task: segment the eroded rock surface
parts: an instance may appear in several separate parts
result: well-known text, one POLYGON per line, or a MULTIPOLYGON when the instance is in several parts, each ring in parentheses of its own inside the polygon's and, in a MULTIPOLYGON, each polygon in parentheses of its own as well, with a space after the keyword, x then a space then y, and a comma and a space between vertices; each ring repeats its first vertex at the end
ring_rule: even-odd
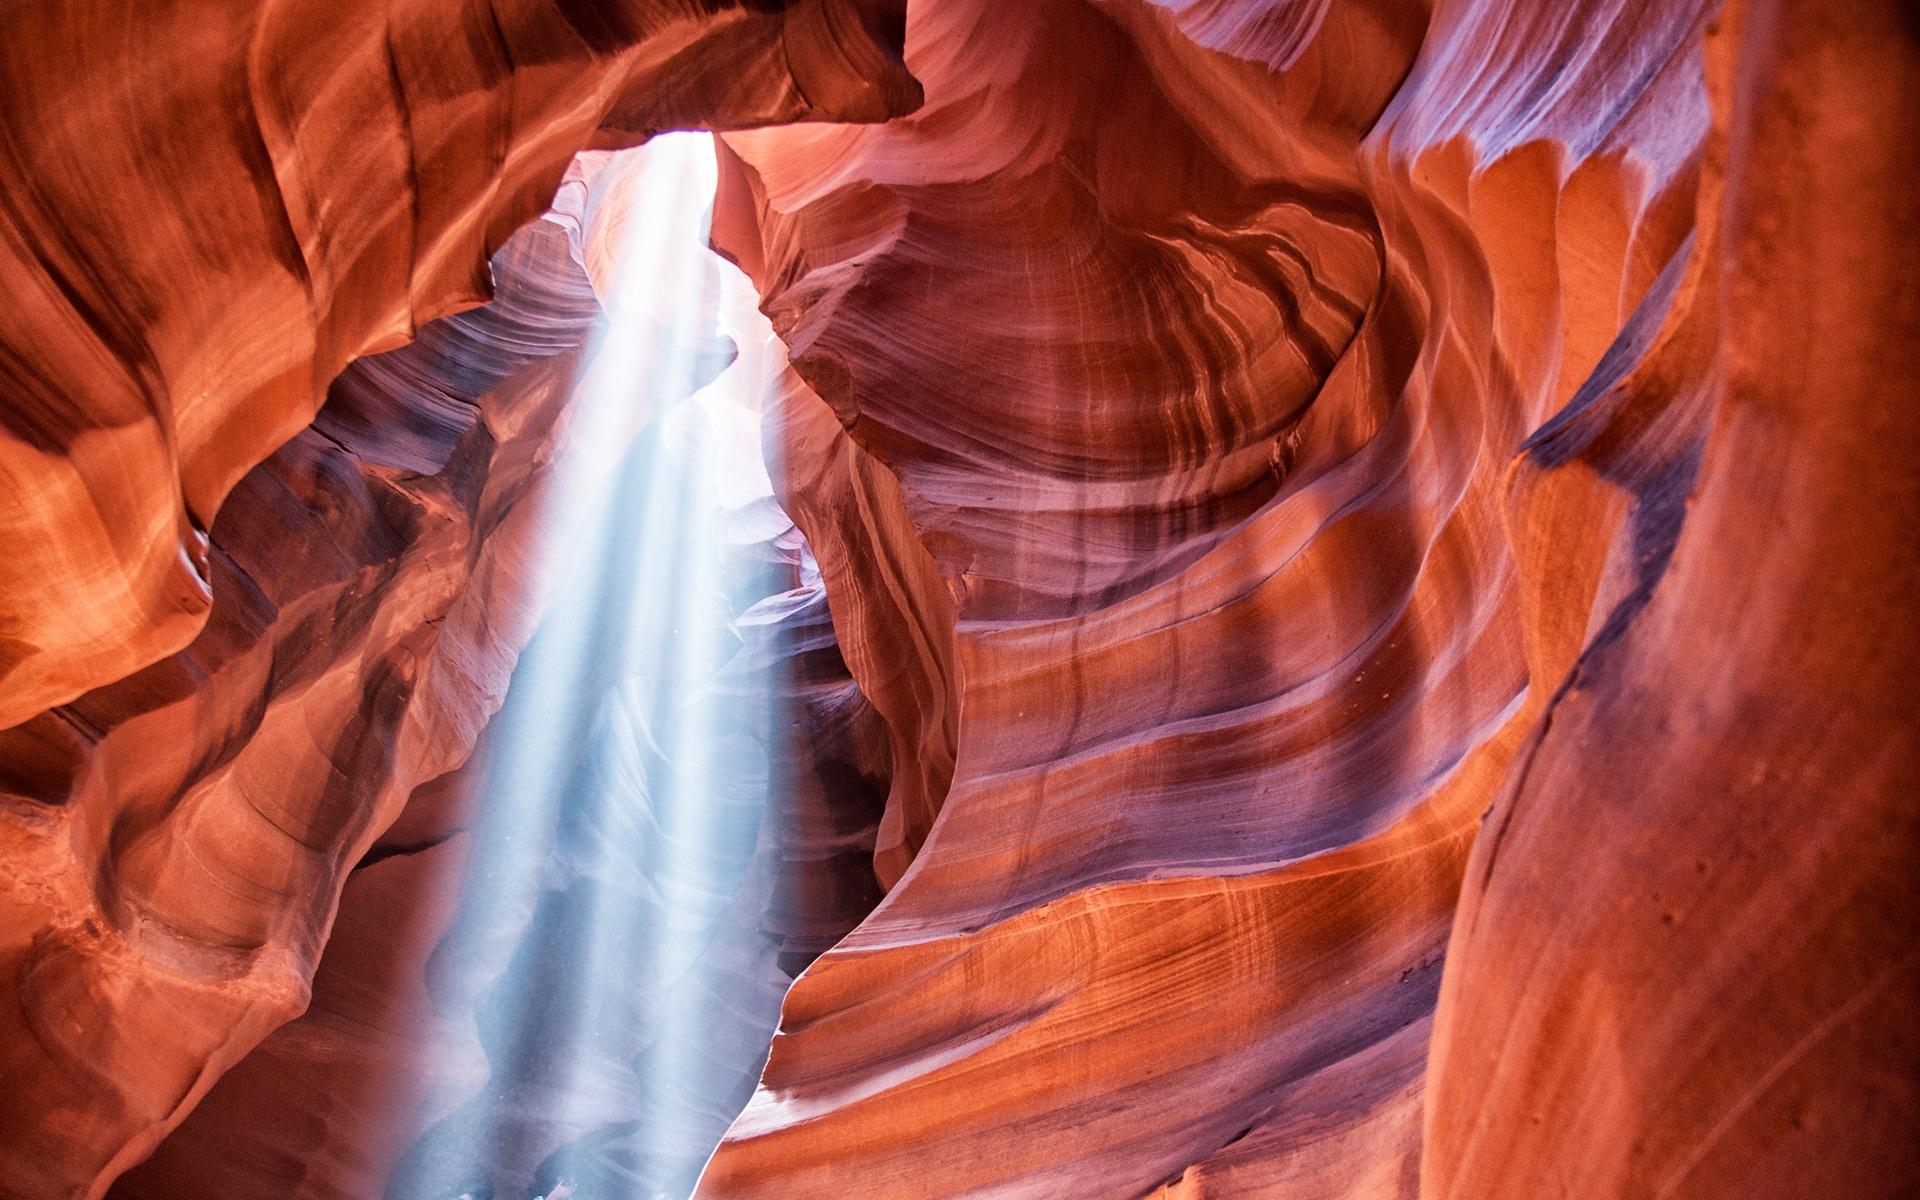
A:
POLYGON ((155 1145, 266 1032, 300 1013, 347 875, 421 784, 458 766, 496 706, 538 605, 525 498, 566 436, 565 401, 594 305, 553 226, 520 235, 532 292, 390 358, 361 362, 322 395, 350 360, 406 341, 434 317, 481 302, 492 287, 487 256, 544 207, 583 144, 631 145, 664 128, 825 118, 875 119, 912 106, 918 91, 897 60, 900 5, 859 0, 782 4, 406 5, 344 16, 335 5, 161 4, 136 15, 58 4, 9 13, 0 46, 0 263, 12 314, 0 323, 0 718, 5 795, 0 814, 0 976, 11 999, 0 1016, 0 1192, 26 1197, 96 1196, 155 1145))
POLYGON ((450 5, 425 0, 344 16, 334 3, 149 4, 137 15, 80 4, 42 5, 8 14, 0 61, 1 273, 12 297, 0 349, 6 492, 0 527, 8 552, 0 569, 0 728, 182 649, 206 620, 212 587, 206 533, 236 481, 311 421, 331 380, 352 359, 403 343, 425 322, 486 298, 486 256, 547 205, 572 154, 590 141, 630 145, 666 128, 746 126, 802 119, 875 120, 910 108, 917 92, 896 58, 899 0, 797 0, 793 3, 651 0, 587 6, 530 0, 450 5))
MULTIPOLYGON (((1913 722, 1920 315, 1905 162, 1919 138, 1920 31, 1893 1, 913 0, 904 51, 926 107, 881 127, 780 127, 726 136, 714 243, 752 276, 790 353, 766 417, 781 500, 819 561, 817 589, 762 610, 764 655, 797 664, 782 702, 808 736, 714 952, 735 966, 738 1039, 763 1036, 784 979, 853 928, 787 991, 763 1079, 701 1181, 700 1196, 1453 1198, 1906 1196, 1920 1186, 1913 722)), ((477 296, 483 255, 544 202, 574 149, 682 123, 769 126, 803 115, 890 116, 918 96, 887 51, 898 8, 825 4, 659 7, 604 19, 569 6, 398 10, 382 30, 288 5, 221 25, 182 5, 135 31, 47 7, 2 47, 12 176, 0 265, 24 297, 0 325, 7 398, 4 601, 6 802, 0 1069, 0 1193, 96 1196, 213 1089, 121 1195, 365 1197, 390 1189, 492 1077, 522 1109, 509 1161, 528 1186, 557 1142, 533 1075, 501 1075, 473 993, 448 992, 427 961, 455 929, 476 764, 459 773, 539 607, 512 508, 549 441, 588 293, 548 228, 507 250, 549 294, 494 309, 347 371, 312 429, 286 445, 339 367, 477 296), (199 52, 177 74, 97 74, 137 40, 199 52), (231 136, 167 139, 189 110, 231 136)), ((710 1125, 746 1092, 729 1074, 685 1114, 710 1125)), ((475 960, 540 950, 523 929, 475 960)))
POLYGON ((787 460, 827 465, 861 524, 805 507, 824 484, 795 465, 786 499, 822 557, 848 662, 880 697, 917 692, 894 736, 937 745, 947 790, 896 780, 880 851, 887 901, 792 989, 762 1087, 705 1176, 707 1197, 885 1195, 1453 1197, 1902 1194, 1920 1179, 1906 1128, 1915 1106, 1913 822, 1914 738, 1895 696, 1913 669, 1913 434, 1896 398, 1913 386, 1914 262, 1878 250, 1912 204, 1894 180, 1920 49, 1895 5, 1331 4, 953 3, 914 9, 907 59, 928 90, 921 112, 883 127, 735 134, 717 240, 754 274, 805 382, 787 460))

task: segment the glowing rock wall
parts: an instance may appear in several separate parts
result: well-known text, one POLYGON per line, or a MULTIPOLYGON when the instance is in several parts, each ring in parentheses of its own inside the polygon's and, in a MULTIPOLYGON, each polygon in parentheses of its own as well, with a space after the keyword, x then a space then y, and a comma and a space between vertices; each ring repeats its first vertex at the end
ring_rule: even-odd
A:
MULTIPOLYGON (((897 59, 902 7, 882 0, 801 0, 797 3, 403 4, 345 13, 333 3, 190 3, 123 9, 60 2, 8 12, 0 38, 0 269, 8 297, 0 328, 0 810, 0 1078, 0 1195, 93 1197, 152 1148, 270 1030, 300 1013, 346 877, 420 784, 459 766, 500 698, 530 618, 524 497, 564 431, 563 401, 592 304, 583 287, 462 328, 398 363, 361 363, 334 385, 331 410, 306 432, 333 378, 354 358, 398 345, 435 317, 482 301, 491 287, 487 257, 547 204, 583 144, 632 144, 666 127, 882 117, 911 107, 919 93, 897 59)), ((551 227, 521 255, 555 254, 551 227)))
MULTIPOLYGON (((794 358, 771 422, 785 503, 817 553, 852 690, 832 676, 809 721, 859 723, 844 765, 888 780, 876 829, 864 785, 829 788, 795 806, 792 933, 804 959, 873 899, 841 886, 867 841, 887 899, 790 991, 762 1086, 706 1173, 710 1197, 1903 1197, 1918 1187, 1914 696, 1920 279, 1911 252, 1920 30, 1893 1, 913 0, 905 53, 926 105, 881 128, 792 127, 729 135, 714 241, 753 276, 794 358)), ((344 882, 341 955, 316 986, 411 1005, 423 968, 405 952, 355 975, 430 855, 393 853, 346 877, 414 795, 388 845, 408 848, 491 709, 517 649, 513 536, 496 531, 515 430, 359 365, 334 387, 341 414, 291 442, 342 365, 479 296, 482 258, 546 200, 572 150, 688 121, 757 127, 811 114, 873 119, 911 108, 885 4, 660 5, 587 18, 585 5, 399 8, 384 27, 302 5, 149 8, 137 26, 53 4, 6 20, 0 269, 17 297, 0 317, 3 726, 0 894, 0 1195, 99 1195, 270 1029, 299 1012, 344 882)), ((232 1140, 279 1092, 271 1065, 427 1052, 297 1021, 127 1194, 196 1195, 213 1147, 248 1145, 222 1184, 237 1195, 364 1196, 412 1130, 357 1136, 364 1109, 297 1109, 232 1140)), ((531 395, 550 367, 508 362, 531 395)))
POLYGON ((240 477, 311 420, 328 383, 351 359, 405 342, 423 323, 486 297, 486 256, 549 201, 571 155, 589 141, 629 145, 665 128, 754 125, 811 118, 876 119, 910 108, 918 92, 890 52, 901 7, 886 0, 804 0, 790 4, 648 0, 609 5, 401 3, 345 21, 334 3, 188 2, 143 6, 137 21, 106 7, 56 3, 9 15, 0 61, 8 203, 0 266, 14 296, 4 338, 9 506, 4 510, 6 627, 0 631, 1 728, 184 647, 204 620, 209 602, 205 538, 221 502, 240 477))
POLYGON ((903 743, 931 745, 948 788, 897 778, 879 864, 896 883, 876 913, 795 985, 762 1087, 712 1164, 702 1195, 1487 1197, 1906 1195, 1920 1180, 1915 1154, 1914 784, 1914 593, 1916 264, 1894 246, 1915 208, 1894 164, 1915 135, 1916 29, 1892 4, 1320 4, 950 3, 914 8, 907 52, 927 105, 888 126, 734 134, 717 241, 752 272, 811 392, 796 398, 789 461, 822 465, 859 526, 805 508, 823 483, 797 468, 789 497, 830 578, 844 653, 903 743))

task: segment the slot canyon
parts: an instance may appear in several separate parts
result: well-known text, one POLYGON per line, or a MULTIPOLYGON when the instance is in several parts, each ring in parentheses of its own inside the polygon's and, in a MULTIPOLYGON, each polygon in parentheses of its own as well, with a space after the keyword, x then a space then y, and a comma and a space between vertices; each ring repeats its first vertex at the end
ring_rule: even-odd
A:
POLYGON ((1920 1186, 1920 13, 1905 0, 20 0, 0 16, 0 1200, 1913 1200, 1920 1186))

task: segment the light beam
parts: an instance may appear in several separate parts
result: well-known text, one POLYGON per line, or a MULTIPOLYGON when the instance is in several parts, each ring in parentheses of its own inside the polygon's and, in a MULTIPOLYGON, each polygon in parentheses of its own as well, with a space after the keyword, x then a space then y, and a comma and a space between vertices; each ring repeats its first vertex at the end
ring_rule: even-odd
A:
MULTIPOLYGON (((489 731, 489 767, 458 937, 436 952, 443 975, 481 974, 479 1030, 492 1073, 487 1087, 436 1128, 397 1173, 388 1200, 494 1196, 494 1200, 681 1200, 731 1117, 728 1072, 749 1079, 758 1066, 725 1038, 731 977, 715 939, 742 895, 769 786, 766 722, 750 701, 772 691, 744 680, 734 609, 774 588, 742 586, 742 566, 727 544, 780 532, 759 447, 755 364, 742 362, 700 387, 720 343, 717 313, 734 310, 734 340, 749 357, 768 336, 744 281, 704 248, 716 172, 710 136, 670 133, 604 170, 634 172, 603 191, 621 207, 590 214, 619 256, 600 286, 607 320, 570 404, 569 427, 551 475, 537 575, 551 586, 539 632, 518 665, 505 707, 489 731)), ((763 978, 745 988, 757 1021, 779 990, 763 978)))

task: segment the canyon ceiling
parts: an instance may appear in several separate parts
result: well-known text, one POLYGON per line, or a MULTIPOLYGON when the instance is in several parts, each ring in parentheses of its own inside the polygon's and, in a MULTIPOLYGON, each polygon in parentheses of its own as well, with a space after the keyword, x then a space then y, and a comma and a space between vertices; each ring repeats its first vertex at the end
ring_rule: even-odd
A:
MULTIPOLYGON (((1920 18, 1898 0, 411 0, 359 7, 317 0, 49 0, 0 12, 0 1198, 425 1200, 440 1135, 483 1087, 519 1099, 502 1169, 527 1184, 575 1132, 541 1120, 535 1073, 503 1062, 486 990, 569 917, 559 884, 530 926, 483 928, 464 877, 508 682, 548 600, 534 515, 568 440, 630 162, 600 154, 681 127, 719 131, 712 246, 753 281, 777 342, 715 346, 702 371, 752 373, 782 522, 741 542, 742 571, 781 579, 741 634, 769 674, 711 702, 793 725, 778 796, 708 953, 733 979, 724 1030, 755 1068, 718 1068, 687 1118, 721 1139, 696 1194, 716 1198, 1888 1198, 1920 1195, 1920 684, 1920 256, 1920 18)), ((636 1167, 660 1189, 689 1186, 700 1159, 636 1167)))

